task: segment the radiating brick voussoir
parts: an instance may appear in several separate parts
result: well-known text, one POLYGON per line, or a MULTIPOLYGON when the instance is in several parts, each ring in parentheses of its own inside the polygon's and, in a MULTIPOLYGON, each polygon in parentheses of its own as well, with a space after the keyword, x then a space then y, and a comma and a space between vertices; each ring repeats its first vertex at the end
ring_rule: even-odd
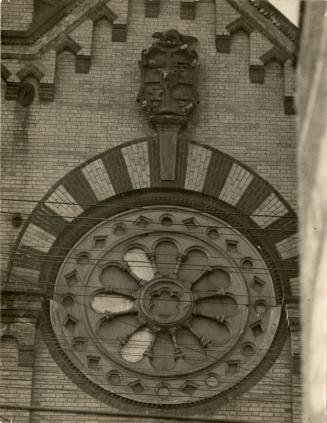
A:
MULTIPOLYGON (((224 153, 211 147, 180 137, 177 146, 176 177, 175 181, 160 181, 160 156, 158 139, 152 136, 126 143, 106 151, 90 159, 63 177, 49 192, 34 210, 26 224, 21 236, 16 245, 16 252, 24 245, 26 252, 29 248, 40 251, 40 255, 48 253, 56 239, 68 225, 90 208, 109 198, 122 193, 146 189, 177 188, 204 194, 226 203, 227 207, 234 207, 234 215, 252 222, 254 227, 261 231, 263 236, 267 237, 281 258, 281 264, 291 259, 297 255, 295 236, 296 230, 296 214, 270 184, 246 166, 224 153)), ((35 271, 33 259, 28 267, 35 271)), ((12 264, 17 268, 17 263, 13 259, 12 264)))

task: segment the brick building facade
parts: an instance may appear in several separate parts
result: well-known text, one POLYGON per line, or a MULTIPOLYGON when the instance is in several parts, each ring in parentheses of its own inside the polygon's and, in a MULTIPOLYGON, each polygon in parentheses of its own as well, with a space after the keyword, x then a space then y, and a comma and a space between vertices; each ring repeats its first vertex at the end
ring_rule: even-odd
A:
MULTIPOLYGON (((18 1, 2 2, 2 211, 1 215, 2 323, 1 416, 4 422, 138 422, 195 421, 298 423, 300 419, 300 397, 296 217, 296 144, 293 99, 296 28, 265 0, 108 0, 18 1), (217 289, 216 298, 221 308, 227 302, 247 312, 234 320, 220 316, 218 341, 227 327, 235 344, 220 357, 203 342, 200 361, 206 353, 210 369, 196 373, 184 370, 178 373, 161 364, 145 376, 130 359, 126 370, 114 353, 102 352, 105 345, 90 347, 102 337, 89 329, 79 328, 80 320, 92 320, 84 309, 77 312, 76 296, 86 297, 94 261, 105 260, 107 268, 124 271, 109 258, 117 242, 131 236, 142 250, 147 241, 142 233, 157 237, 154 263, 149 252, 144 260, 158 269, 150 283, 160 287, 148 294, 140 281, 139 296, 159 296, 171 285, 179 297, 195 303, 196 294, 185 291, 181 282, 159 270, 159 243, 171 254, 171 246, 198 242, 175 255, 181 273, 185 262, 209 272, 229 270, 230 292, 217 289), (170 122, 149 125, 148 117, 136 101, 142 79, 138 62, 142 50, 161 42, 170 28, 184 35, 179 45, 191 43, 199 58, 198 77, 194 83, 199 99, 183 128, 170 122), (95 243, 103 238, 113 242, 106 256, 97 256, 95 243), (191 259, 192 250, 209 259, 219 252, 229 264, 191 259), (107 357, 120 364, 113 371, 107 357), (232 274, 241 274, 239 286, 232 274), (111 227, 109 236, 101 224, 111 227), (86 256, 75 255, 80 248, 86 256)), ((146 304, 137 299, 148 333, 166 331, 166 324, 157 316, 153 325, 146 304)), ((175 355, 188 342, 174 338, 173 329, 187 325, 186 312, 169 328, 175 355)), ((122 297, 117 286, 100 294, 122 297)), ((98 326, 111 319, 115 312, 110 312, 98 326)), ((205 332, 211 323, 197 324, 205 332)), ((200 335, 193 328, 192 343, 200 335)), ((186 355, 182 360, 198 364, 186 355)), ((205 334, 214 338, 215 328, 205 334)), ((126 262, 132 270, 135 261, 126 262)), ((117 333, 110 327, 106 333, 117 333)))

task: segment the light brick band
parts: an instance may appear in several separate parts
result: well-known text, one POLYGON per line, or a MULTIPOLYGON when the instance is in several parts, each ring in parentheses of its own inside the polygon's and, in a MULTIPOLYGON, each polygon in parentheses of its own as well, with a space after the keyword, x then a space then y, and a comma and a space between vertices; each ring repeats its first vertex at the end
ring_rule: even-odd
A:
POLYGON ((103 200, 114 195, 115 193, 107 172, 103 163, 101 159, 97 159, 86 166, 81 170, 88 181, 96 196, 99 201, 103 200))
POLYGON ((148 147, 147 142, 140 142, 142 143, 135 144, 122 148, 121 151, 123 155, 132 184, 133 188, 136 189, 146 188, 150 187, 150 169, 149 162, 148 147))
POLYGON ((236 205, 238 202, 253 178, 253 175, 244 168, 238 164, 234 163, 230 171, 226 181, 220 194, 218 198, 232 205, 236 205))
POLYGON ((256 209, 251 217, 253 221, 254 221, 262 228, 266 227, 288 212, 287 208, 284 205, 274 193, 273 193, 267 197, 265 201, 256 209))
POLYGON ((82 213, 83 209, 78 205, 76 201, 61 184, 47 200, 46 205, 56 213, 61 216, 67 221, 71 221, 77 216, 82 213))
POLYGON ((209 149, 196 145, 190 144, 188 154, 186 175, 185 182, 185 189, 197 191, 202 191, 207 173, 208 168, 210 160, 212 153, 209 149))
POLYGON ((52 245, 56 238, 52 235, 34 224, 30 223, 26 230, 22 239, 21 244, 29 246, 41 251, 47 253, 52 245))

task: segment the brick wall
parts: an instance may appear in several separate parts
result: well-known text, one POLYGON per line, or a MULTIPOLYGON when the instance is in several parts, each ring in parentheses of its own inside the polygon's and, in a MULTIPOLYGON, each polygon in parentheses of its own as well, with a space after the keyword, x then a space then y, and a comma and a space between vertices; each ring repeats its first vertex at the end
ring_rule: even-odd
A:
POLYGON ((14 30, 18 31, 27 30, 32 22, 34 6, 34 0, 23 0, 25 1, 17 0, 3 0, 1 3, 1 23, 2 29, 7 30, 14 30))
MULTIPOLYGON (((5 89, 2 90, 2 193, 3 197, 1 234, 3 241, 2 268, 6 269, 8 255, 21 229, 11 226, 11 213, 21 212, 25 220, 37 203, 56 182, 74 168, 95 155, 127 141, 155 134, 142 110, 135 100, 139 89, 140 79, 138 64, 141 50, 152 43, 151 34, 171 27, 200 39, 196 47, 201 61, 198 87, 200 103, 191 118, 184 135, 193 140, 220 149, 249 166, 274 186, 292 206, 296 206, 295 129, 295 118, 284 111, 285 80, 283 66, 276 58, 258 65, 256 50, 262 52, 271 43, 260 33, 250 35, 242 30, 233 32, 230 37, 230 53, 216 53, 215 2, 204 0, 196 3, 195 19, 188 19, 194 13, 187 12, 187 19, 180 19, 180 5, 178 1, 161 0, 157 18, 145 18, 144 1, 138 0, 129 3, 127 42, 112 42, 112 24, 103 18, 95 23, 92 31, 83 33, 83 42, 91 46, 91 65, 88 73, 75 73, 76 57, 71 51, 63 50, 57 57, 53 102, 41 102, 38 96, 39 85, 35 84, 37 94, 31 106, 25 108, 15 101, 5 100, 5 89), (261 66, 264 71, 264 83, 250 83, 249 64, 261 66)), ((292 422, 291 390, 291 362, 289 341, 269 373, 248 392, 210 413, 218 418, 252 421, 292 422)), ((49 354, 39 334, 33 374, 32 404, 41 407, 73 407, 79 409, 113 410, 78 389, 62 372, 49 354)), ((134 189, 148 186, 149 169, 142 167, 143 148, 139 145, 137 152, 127 146, 123 153, 130 166, 129 170, 134 189), (134 174, 142 176, 133 179, 134 174)), ((116 421, 128 422, 133 420, 84 415, 56 414, 49 412, 32 412, 30 423, 43 421, 38 414, 56 422, 79 421, 85 422, 116 421)), ((3 3, 3 19, 9 29, 17 29, 17 22, 25 28, 31 19, 28 11, 21 15, 16 2, 12 1, 9 16, 3 3)), ((16 421, 29 422, 26 412, 14 410, 11 415, 16 421)), ((202 157, 198 164, 195 150, 193 162, 204 169, 208 164, 208 157, 202 157)), ((187 183, 195 190, 202 188, 203 181, 190 179, 187 183)), ((220 194, 229 198, 233 194, 227 189, 220 194)), ((222 4, 222 16, 229 15, 222 4)), ((245 178, 244 191, 251 181, 245 178)), ((97 194, 100 198, 107 193, 100 190, 97 194)), ((29 1, 25 0, 23 5, 30 9, 29 1)), ((236 168, 232 177, 239 178, 236 168)))

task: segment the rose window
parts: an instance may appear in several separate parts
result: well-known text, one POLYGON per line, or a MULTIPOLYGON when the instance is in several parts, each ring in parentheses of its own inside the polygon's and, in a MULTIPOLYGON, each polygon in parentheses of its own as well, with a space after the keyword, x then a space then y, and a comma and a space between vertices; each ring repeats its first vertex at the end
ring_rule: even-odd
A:
POLYGON ((91 382, 104 392, 141 404, 178 406, 211 398, 229 389, 244 378, 261 362, 274 338, 280 315, 280 308, 276 302, 272 277, 257 247, 253 245, 239 232, 221 220, 186 208, 160 206, 128 211, 108 219, 88 232, 69 252, 58 273, 51 305, 51 322, 59 344, 75 367, 91 382))

